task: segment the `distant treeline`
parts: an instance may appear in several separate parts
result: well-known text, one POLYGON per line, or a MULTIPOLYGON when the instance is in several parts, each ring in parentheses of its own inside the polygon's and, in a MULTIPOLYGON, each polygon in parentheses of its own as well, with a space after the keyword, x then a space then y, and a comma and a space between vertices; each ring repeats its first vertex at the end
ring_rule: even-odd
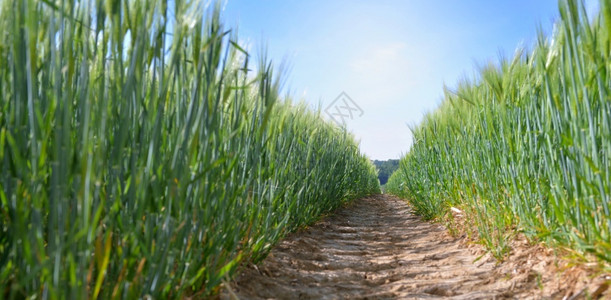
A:
POLYGON ((399 163, 399 159, 391 159, 389 160, 384 161, 378 160, 374 160, 373 162, 376 167, 379 170, 378 177, 381 185, 387 184, 386 183, 393 172, 398 169, 399 163))

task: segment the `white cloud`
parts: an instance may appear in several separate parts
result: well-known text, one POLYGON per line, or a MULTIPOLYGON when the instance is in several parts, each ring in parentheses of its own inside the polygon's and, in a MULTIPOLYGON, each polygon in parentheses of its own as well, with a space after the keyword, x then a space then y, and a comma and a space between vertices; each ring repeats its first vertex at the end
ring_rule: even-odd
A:
POLYGON ((402 42, 398 42, 389 44, 380 45, 371 49, 355 59, 350 64, 351 70, 358 73, 366 74, 370 76, 374 74, 387 74, 391 71, 399 71, 405 67, 406 61, 407 44, 402 42))

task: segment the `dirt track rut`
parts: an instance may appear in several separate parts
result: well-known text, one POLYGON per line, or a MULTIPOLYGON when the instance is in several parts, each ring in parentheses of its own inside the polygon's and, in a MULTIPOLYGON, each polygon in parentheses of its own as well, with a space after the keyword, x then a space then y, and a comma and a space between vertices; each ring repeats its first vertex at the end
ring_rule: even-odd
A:
POLYGON ((229 286, 222 291, 221 298, 229 299, 237 297, 241 299, 425 299, 436 298, 471 299, 538 298, 536 281, 530 273, 523 276, 516 287, 516 280, 499 277, 497 261, 486 256, 479 260, 476 251, 465 246, 464 240, 452 238, 442 225, 422 221, 420 217, 413 214, 402 200, 389 196, 380 195, 361 199, 340 210, 335 214, 302 231, 290 235, 277 246, 260 265, 246 267, 229 286))

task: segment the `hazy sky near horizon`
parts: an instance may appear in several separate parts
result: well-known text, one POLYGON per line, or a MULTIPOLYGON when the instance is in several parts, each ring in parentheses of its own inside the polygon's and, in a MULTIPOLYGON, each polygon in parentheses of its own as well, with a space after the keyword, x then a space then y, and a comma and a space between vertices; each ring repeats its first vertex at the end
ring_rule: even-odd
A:
POLYGON ((363 111, 363 115, 347 121, 346 126, 360 140, 361 150, 372 159, 398 158, 409 150, 412 138, 408 125, 418 125, 425 113, 435 109, 442 99, 444 82, 451 89, 463 76, 472 77, 479 65, 498 60, 499 52, 510 58, 519 46, 531 47, 536 40, 538 27, 549 35, 558 16, 557 0, 412 0, 408 1, 320 0, 299 1, 293 0, 229 0, 224 5, 223 15, 227 26, 237 26, 241 43, 245 43, 256 54, 262 46, 267 46, 269 58, 278 64, 285 58, 290 66, 286 83, 287 89, 295 100, 304 100, 313 106, 325 108, 344 91, 363 111))

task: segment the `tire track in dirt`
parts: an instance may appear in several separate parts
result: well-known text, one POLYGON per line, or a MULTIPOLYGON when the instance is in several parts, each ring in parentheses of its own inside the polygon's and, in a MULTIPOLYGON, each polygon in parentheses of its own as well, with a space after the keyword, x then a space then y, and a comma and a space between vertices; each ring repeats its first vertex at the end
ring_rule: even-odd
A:
POLYGON ((423 221, 411 212, 403 201, 392 196, 378 195, 373 197, 363 198, 340 210, 335 214, 302 231, 290 235, 275 247, 267 258, 257 266, 250 266, 241 271, 235 280, 222 290, 220 298, 262 299, 404 299, 450 298, 454 299, 535 298, 537 285, 531 277, 524 278, 516 291, 515 282, 500 277, 495 270, 499 268, 495 260, 486 255, 480 261, 472 249, 467 249, 461 239, 451 238, 443 226, 423 221))

